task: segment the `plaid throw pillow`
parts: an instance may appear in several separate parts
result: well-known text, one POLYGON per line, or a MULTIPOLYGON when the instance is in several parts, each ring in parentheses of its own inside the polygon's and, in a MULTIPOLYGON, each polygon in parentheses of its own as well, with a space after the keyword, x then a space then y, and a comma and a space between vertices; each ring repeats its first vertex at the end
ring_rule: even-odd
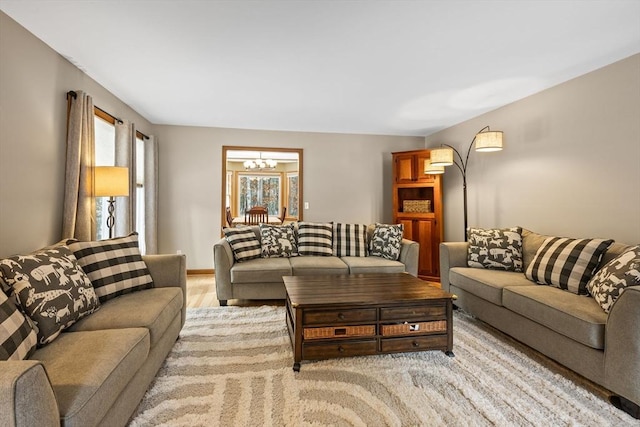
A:
POLYGON ((615 302, 627 287, 640 285, 640 246, 635 246, 630 248, 609 262, 598 271, 587 284, 587 290, 607 314, 615 302))
POLYGON ((238 227, 236 228, 223 228, 223 232, 227 241, 231 247, 236 261, 241 262, 261 257, 261 244, 252 228, 250 227, 238 227))
POLYGON ((344 256, 363 257, 367 256, 366 238, 367 226, 363 224, 347 224, 335 223, 333 232, 334 234, 333 243, 334 241, 333 251, 334 255, 340 257, 344 256))
POLYGON ((528 279, 544 285, 551 285, 581 295, 587 294, 586 286, 598 265, 603 254, 614 240, 594 239, 574 239, 554 237, 546 239, 527 268, 525 275, 528 279))
POLYGON ((26 318, 3 292, 0 292, 0 360, 22 360, 28 358, 36 348, 37 340, 37 336, 36 332, 26 318))
POLYGON ((392 260, 398 260, 400 255, 403 236, 403 224, 392 225, 380 224, 376 224, 369 245, 369 255, 392 260))
POLYGON ((332 241, 333 237, 333 225, 331 222, 327 223, 322 223, 300 222, 298 225, 298 251, 301 256, 333 256, 333 251, 332 241))
POLYGON ((128 236, 98 241, 82 242, 75 240, 69 240, 69 247, 73 252, 82 268, 88 276, 100 301, 104 302, 117 296, 153 287, 153 281, 139 250, 137 233, 133 233, 128 236))

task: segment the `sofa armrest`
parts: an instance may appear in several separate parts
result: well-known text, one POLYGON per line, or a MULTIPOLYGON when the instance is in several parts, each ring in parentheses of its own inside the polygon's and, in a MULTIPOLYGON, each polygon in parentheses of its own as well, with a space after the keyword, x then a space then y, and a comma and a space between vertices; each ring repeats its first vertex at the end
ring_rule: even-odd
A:
POLYGON ((635 403, 640 406, 640 327, 640 286, 633 286, 625 289, 611 309, 608 318, 605 331, 605 386, 613 392, 635 403))
POLYGON ((403 239, 401 243, 400 253, 399 257, 399 261, 405 265, 405 271, 417 278, 418 271, 419 257, 419 243, 408 239, 403 239))
POLYGON ((449 273, 450 268, 457 267, 467 267, 467 260, 468 242, 442 242, 440 245, 440 280, 442 289, 448 292, 450 288, 449 273))
POLYGON ((21 427, 34 426, 60 426, 60 416, 56 399, 44 367, 41 362, 33 360, 26 360, 22 361, 0 361, 0 425, 21 427))
POLYGON ((218 300, 225 301, 233 298, 233 291, 231 281, 231 276, 230 271, 234 263, 234 259, 232 250, 227 240, 223 238, 216 242, 213 247, 214 267, 215 273, 216 293, 218 300))
POLYGON ((163 287, 177 287, 181 288, 183 296, 182 319, 182 327, 184 325, 186 314, 186 256, 183 254, 160 254, 158 255, 146 255, 142 257, 147 266, 154 283, 154 287, 158 288, 163 287))

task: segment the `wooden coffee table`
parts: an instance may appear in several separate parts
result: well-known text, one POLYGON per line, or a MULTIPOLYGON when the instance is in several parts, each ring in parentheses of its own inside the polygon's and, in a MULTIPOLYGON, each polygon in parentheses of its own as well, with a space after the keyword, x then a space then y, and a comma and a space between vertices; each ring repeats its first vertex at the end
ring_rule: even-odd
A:
POLYGON ((294 354, 293 371, 299 371, 301 361, 363 355, 369 355, 411 351, 440 350, 453 357, 453 337, 452 302, 454 295, 406 273, 372 274, 317 276, 283 276, 286 290, 286 320, 294 354))

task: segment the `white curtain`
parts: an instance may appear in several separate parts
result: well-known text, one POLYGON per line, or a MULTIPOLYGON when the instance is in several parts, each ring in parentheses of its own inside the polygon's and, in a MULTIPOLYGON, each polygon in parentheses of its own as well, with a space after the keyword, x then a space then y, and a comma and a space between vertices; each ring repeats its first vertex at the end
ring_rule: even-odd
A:
POLYGON ((94 117, 94 108, 92 98, 82 91, 76 91, 73 98, 69 92, 70 107, 68 117, 66 151, 65 184, 64 190, 63 211, 62 238, 75 238, 82 241, 94 240, 96 236, 95 205, 93 174, 95 142, 94 117))
POLYGON ((129 168, 129 197, 116 197, 115 230, 114 237, 126 236, 133 231, 136 231, 136 192, 137 188, 136 181, 136 134, 135 125, 127 121, 115 124, 115 166, 125 167, 129 168))
POLYGON ((158 143, 156 137, 150 136, 144 143, 144 174, 145 200, 144 204, 145 216, 145 240, 146 254, 154 254, 158 253, 157 233, 158 229, 158 143))

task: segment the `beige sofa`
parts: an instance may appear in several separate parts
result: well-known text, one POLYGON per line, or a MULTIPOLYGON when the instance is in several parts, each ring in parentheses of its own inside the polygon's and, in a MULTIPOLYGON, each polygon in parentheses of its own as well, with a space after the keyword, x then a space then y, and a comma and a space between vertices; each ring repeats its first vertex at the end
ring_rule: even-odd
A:
MULTIPOLYGON (((221 306, 226 305, 228 299, 247 299, 251 300, 272 299, 285 299, 286 295, 282 277, 294 275, 329 275, 375 273, 389 273, 406 272, 417 277, 419 251, 419 243, 403 238, 399 259, 395 261, 374 256, 360 257, 312 256, 299 256, 288 258, 262 258, 241 262, 235 261, 231 247, 224 237, 214 244, 213 249, 216 288, 217 296, 221 306)), ((253 231, 260 240, 260 234, 259 227, 253 226, 253 231)))
POLYGON ((80 320, 51 343, 37 350, 27 361, 0 361, 0 426, 73 426, 84 427, 101 425, 106 426, 124 426, 134 412, 167 355, 173 346, 185 321, 186 309, 186 260, 184 255, 152 255, 143 257, 154 282, 154 288, 123 295, 103 303, 98 311, 80 320))
MULTIPOLYGON (((440 244, 441 288, 457 295, 456 305, 467 312, 614 393, 611 402, 638 418, 640 414, 637 407, 640 403, 640 286, 629 287, 625 290, 607 315, 592 297, 574 294, 551 286, 538 285, 528 279, 521 273, 467 267, 467 242, 448 242, 440 244)), ((523 233, 523 258, 525 269, 544 240, 534 233, 523 233)), ((601 260, 598 269, 624 251, 628 247, 614 242, 609 248, 601 260)))

